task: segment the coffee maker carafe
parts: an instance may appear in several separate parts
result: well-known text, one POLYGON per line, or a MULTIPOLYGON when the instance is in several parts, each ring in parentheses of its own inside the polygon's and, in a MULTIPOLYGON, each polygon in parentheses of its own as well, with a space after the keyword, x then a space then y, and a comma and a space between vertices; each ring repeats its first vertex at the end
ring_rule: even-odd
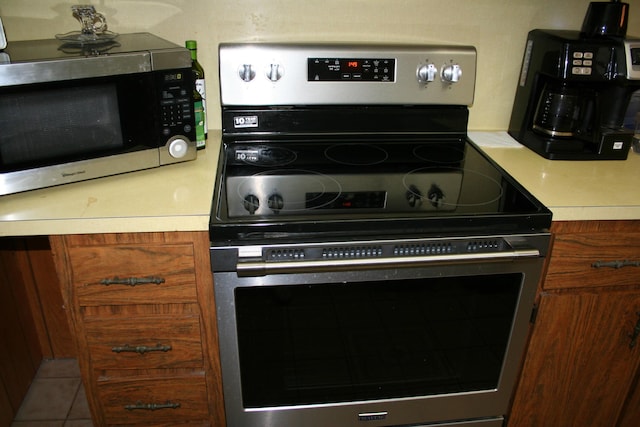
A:
POLYGON ((632 130, 623 126, 629 102, 634 92, 640 90, 640 39, 625 39, 628 4, 619 2, 592 2, 585 18, 581 31, 557 30, 533 30, 529 32, 519 81, 513 107, 508 133, 522 144, 548 159, 573 160, 623 160, 627 157, 633 134, 632 130))
POLYGON ((534 131, 543 136, 558 138, 576 138, 592 133, 593 116, 595 105, 595 93, 589 90, 581 90, 564 82, 557 83, 548 81, 542 89, 534 115, 532 127, 534 131))

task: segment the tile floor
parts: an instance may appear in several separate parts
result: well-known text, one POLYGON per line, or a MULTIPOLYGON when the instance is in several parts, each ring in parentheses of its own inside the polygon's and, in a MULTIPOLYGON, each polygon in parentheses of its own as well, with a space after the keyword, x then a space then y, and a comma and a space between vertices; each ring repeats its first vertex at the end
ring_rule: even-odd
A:
POLYGON ((43 361, 29 390, 13 422, 11 427, 92 427, 92 424, 85 394, 80 378, 79 368, 76 359, 56 359, 43 361))

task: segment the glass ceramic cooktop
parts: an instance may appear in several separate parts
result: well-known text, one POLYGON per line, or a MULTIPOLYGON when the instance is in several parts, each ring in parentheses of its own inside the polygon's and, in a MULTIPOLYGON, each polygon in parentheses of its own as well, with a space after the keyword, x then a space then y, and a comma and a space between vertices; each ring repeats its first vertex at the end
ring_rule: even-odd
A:
POLYGON ((431 142, 421 141, 333 141, 232 142, 223 144, 219 169, 223 172, 218 179, 212 214, 211 228, 255 225, 262 231, 289 223, 300 225, 300 231, 339 228, 348 222, 353 230, 383 223, 389 229, 408 226, 422 228, 427 220, 447 221, 449 226, 461 221, 469 225, 502 221, 505 225, 516 217, 531 218, 539 214, 546 215, 548 211, 503 171, 481 154, 474 145, 463 140, 431 142))

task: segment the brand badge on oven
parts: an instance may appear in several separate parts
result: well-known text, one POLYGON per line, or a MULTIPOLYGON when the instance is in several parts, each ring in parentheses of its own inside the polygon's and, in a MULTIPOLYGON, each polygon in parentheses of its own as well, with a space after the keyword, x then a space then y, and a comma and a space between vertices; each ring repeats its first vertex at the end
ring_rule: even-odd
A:
POLYGON ((237 128, 254 128, 258 127, 258 116, 237 116, 235 117, 234 118, 234 127, 237 128))

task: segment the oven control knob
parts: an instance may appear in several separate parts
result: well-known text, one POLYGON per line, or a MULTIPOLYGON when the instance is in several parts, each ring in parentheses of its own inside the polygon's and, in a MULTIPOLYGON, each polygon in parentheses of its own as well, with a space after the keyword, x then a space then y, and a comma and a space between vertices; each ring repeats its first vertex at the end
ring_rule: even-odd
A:
POLYGON ((283 74, 283 68, 280 64, 273 64, 268 65, 266 71, 266 75, 269 80, 273 82, 276 82, 282 78, 283 74))
POLYGON ((458 82, 462 75, 462 71, 461 67, 457 64, 451 64, 449 65, 445 65, 442 69, 441 77, 443 81, 450 83, 458 82))
POLYGON ((252 194, 249 194, 244 198, 243 203, 244 208, 252 215, 258 210, 260 204, 259 201, 258 197, 252 194))
POLYGON ((251 64, 243 64, 243 65, 239 67, 238 72, 239 76, 243 81, 248 82, 249 82, 255 78, 255 71, 252 66, 251 64))
POLYGON ((420 83, 424 83, 433 82, 437 75, 437 67, 432 63, 419 66, 417 70, 417 78, 420 83))
POLYGON ((420 191, 415 185, 411 185, 407 191, 406 194, 406 199, 410 207, 415 208, 417 208, 421 206, 422 202, 422 195, 420 191))
POLYGON ((434 183, 429 190, 427 197, 433 207, 437 208, 441 208, 443 204, 444 199, 445 199, 443 191, 436 185, 434 183))
POLYGON ((268 197, 268 206, 274 213, 278 213, 279 211, 283 209, 284 203, 283 197, 281 195, 276 193, 268 197))

